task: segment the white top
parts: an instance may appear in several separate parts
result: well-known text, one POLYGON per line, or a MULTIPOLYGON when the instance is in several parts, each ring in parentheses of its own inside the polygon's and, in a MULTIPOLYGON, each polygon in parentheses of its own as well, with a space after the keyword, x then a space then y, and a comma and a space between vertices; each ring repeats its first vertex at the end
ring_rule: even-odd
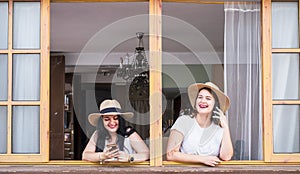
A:
POLYGON ((183 141, 180 148, 180 151, 184 153, 198 155, 208 155, 217 156, 219 155, 220 147, 223 136, 223 128, 217 125, 212 122, 212 123, 209 127, 205 128, 200 127, 197 121, 193 116, 193 118, 187 115, 183 115, 178 118, 170 130, 174 129, 182 133, 184 137, 183 141))

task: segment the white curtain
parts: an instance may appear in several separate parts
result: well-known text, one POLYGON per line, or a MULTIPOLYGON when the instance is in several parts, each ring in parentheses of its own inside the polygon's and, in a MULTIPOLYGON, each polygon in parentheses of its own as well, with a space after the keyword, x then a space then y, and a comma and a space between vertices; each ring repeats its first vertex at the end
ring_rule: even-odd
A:
POLYGON ((0 101, 3 101, 7 100, 8 84, 8 62, 7 55, 5 54, 0 54, 0 82, 1 80, 0 87, 0 101))
MULTIPOLYGON (((12 113, 12 153, 40 153, 40 110, 39 106, 13 106, 12 113)), ((13 74, 12 78, 13 88, 13 100, 22 101, 40 101, 40 54, 13 54, 13 74)), ((24 49, 31 48, 29 49, 39 48, 40 42, 40 2, 14 2, 13 45, 14 48, 24 49)))
POLYGON ((7 151, 7 107, 5 106, 0 106, 0 136, 1 134, 0 139, 0 154, 2 153, 6 153, 7 151))
POLYGON ((40 2, 14 2, 14 6, 13 35, 13 48, 18 49, 39 49, 40 47, 40 2))
MULTIPOLYGON (((13 100, 24 101, 29 101, 33 100, 36 101, 40 100, 40 58, 38 54, 15 54, 13 57, 13 100)), ((39 121, 39 107, 35 106, 14 106, 13 113, 13 153, 39 153, 39 130, 40 126, 39 121)))
POLYGON ((14 106, 13 109, 13 120, 12 118, 13 123, 12 130, 13 136, 12 140, 13 146, 12 151, 13 153, 38 154, 40 151, 40 142, 39 144, 40 138, 39 133, 40 128, 39 124, 40 120, 39 113, 39 106, 14 106))
POLYGON ((0 2, 0 19, 1 23, 0 28, 0 49, 7 49, 8 47, 8 2, 0 2))
MULTIPOLYGON (((8 89, 7 91, 8 82, 7 77, 8 79, 8 66, 7 55, 1 54, 0 55, 0 97, 0 101, 6 101, 8 94, 7 96, 8 89)), ((6 153, 7 135, 7 107, 5 106, 0 106, 0 153, 6 153)))
MULTIPOLYGON (((7 49, 8 42, 7 37, 8 39, 8 3, 6 2, 0 2, 0 19, 1 23, 0 28, 0 49, 7 49)), ((8 66, 7 55, 5 54, 0 54, 0 101, 4 101, 7 100, 7 91, 8 93, 7 86, 8 83, 7 78, 7 74, 8 66)), ((5 106, 0 106, 0 154, 2 153, 6 153, 7 151, 7 145, 6 147, 7 141, 7 107, 5 106)))
POLYGON ((40 68, 40 58, 39 54, 14 54, 13 57, 13 100, 34 100, 36 101, 40 99, 40 68))
MULTIPOLYGON (((273 135, 274 153, 285 153, 300 152, 299 131, 300 133, 299 124, 300 123, 299 116, 299 105, 273 105, 273 135)), ((272 54, 272 97, 276 100, 299 99, 299 54, 281 54, 272 54)), ((298 29, 298 2, 272 2, 272 48, 299 48, 298 29)))
POLYGON ((225 91, 231 99, 231 106, 228 112, 228 117, 234 149, 235 150, 233 159, 238 160, 262 160, 262 133, 261 102, 261 93, 260 89, 261 79, 261 65, 260 61, 261 57, 260 28, 260 3, 225 3, 224 6, 225 17, 224 38, 224 79, 225 91))

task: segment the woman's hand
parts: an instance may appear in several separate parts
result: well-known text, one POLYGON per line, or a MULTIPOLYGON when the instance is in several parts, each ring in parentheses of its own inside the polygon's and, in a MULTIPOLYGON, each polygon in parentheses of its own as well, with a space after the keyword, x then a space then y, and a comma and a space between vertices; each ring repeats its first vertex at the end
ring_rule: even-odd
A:
POLYGON ((107 151, 103 153, 104 158, 103 156, 104 159, 103 160, 109 159, 116 158, 119 156, 119 149, 116 149, 112 150, 108 149, 107 151))
POLYGON ((223 129, 224 128, 228 127, 228 124, 227 119, 223 112, 220 108, 216 107, 217 111, 213 111, 214 114, 217 114, 217 118, 218 116, 220 120, 220 125, 223 129))
POLYGON ((123 151, 119 151, 118 161, 123 162, 128 162, 128 160, 130 156, 130 155, 126 153, 123 151))
POLYGON ((221 161, 218 157, 214 156, 203 156, 203 160, 202 163, 204 163, 206 165, 210 166, 214 166, 218 165, 221 161))

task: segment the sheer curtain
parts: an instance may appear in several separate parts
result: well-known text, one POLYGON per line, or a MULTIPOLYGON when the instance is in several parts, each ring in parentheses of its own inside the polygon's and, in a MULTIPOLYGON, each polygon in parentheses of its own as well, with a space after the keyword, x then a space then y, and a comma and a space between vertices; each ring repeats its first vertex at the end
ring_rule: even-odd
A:
MULTIPOLYGON (((299 105, 273 105, 273 136, 274 152, 283 153, 300 152, 299 132, 300 132, 299 125, 300 122, 299 117, 299 105)), ((273 99, 277 100, 284 99, 299 99, 299 54, 281 54, 272 54, 272 84, 273 88, 272 91, 273 99)), ((272 48, 299 48, 298 17, 298 2, 273 2, 272 5, 272 26, 272 48)))
POLYGON ((7 151, 7 123, 6 125, 7 121, 7 107, 5 106, 0 106, 0 136, 1 134, 0 139, 0 154, 2 153, 6 153, 7 151))
POLYGON ((13 26, 14 24, 13 31, 13 48, 18 49, 39 49, 40 47, 40 2, 14 2, 14 13, 13 26))
MULTIPOLYGON (((40 110, 39 106, 12 106, 12 153, 33 153, 35 154, 40 152, 40 134, 39 136, 40 128, 40 110)), ((13 88, 13 93, 12 97, 14 101, 40 101, 40 54, 13 54, 13 74, 12 78, 13 88)), ((40 28, 40 2, 14 2, 13 39, 13 47, 19 49, 39 49, 40 43, 40 36, 39 32, 40 28)))
POLYGON ((231 99, 231 106, 228 112, 228 117, 231 134, 235 152, 233 159, 238 160, 262 160, 262 129, 261 106, 260 75, 261 71, 260 62, 261 57, 260 28, 260 3, 225 3, 224 6, 225 17, 224 38, 224 79, 225 91, 231 99))
MULTIPOLYGON (((8 3, 6 2, 0 2, 0 19, 1 23, 0 28, 0 49, 7 49, 8 45, 8 39, 7 41, 8 35, 8 3)), ((8 73, 8 63, 7 54, 0 54, 0 101, 6 101, 7 99, 8 76, 7 71, 8 73)), ((7 107, 5 106, 0 106, 0 154, 2 153, 6 153, 7 139, 7 107)))
POLYGON ((0 101, 4 101, 7 100, 8 93, 7 95, 8 89, 8 56, 5 54, 0 54, 0 82, 1 80, 0 87, 0 101))
POLYGON ((0 2, 0 19, 1 23, 0 28, 0 49, 7 49, 8 47, 8 2, 0 2))

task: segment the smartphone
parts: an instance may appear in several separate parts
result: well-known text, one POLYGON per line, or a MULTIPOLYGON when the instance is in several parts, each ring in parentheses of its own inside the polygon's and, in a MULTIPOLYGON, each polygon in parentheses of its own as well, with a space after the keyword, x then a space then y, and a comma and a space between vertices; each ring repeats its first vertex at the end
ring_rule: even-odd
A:
POLYGON ((119 148, 118 147, 117 144, 108 144, 107 147, 108 151, 110 151, 110 152, 115 150, 119 148))
MULTIPOLYGON (((220 116, 215 114, 214 113, 214 112, 213 113, 212 120, 216 125, 219 125, 220 123, 220 116)), ((214 106, 213 112, 214 110, 215 111, 217 111, 216 107, 218 106, 214 106)))

